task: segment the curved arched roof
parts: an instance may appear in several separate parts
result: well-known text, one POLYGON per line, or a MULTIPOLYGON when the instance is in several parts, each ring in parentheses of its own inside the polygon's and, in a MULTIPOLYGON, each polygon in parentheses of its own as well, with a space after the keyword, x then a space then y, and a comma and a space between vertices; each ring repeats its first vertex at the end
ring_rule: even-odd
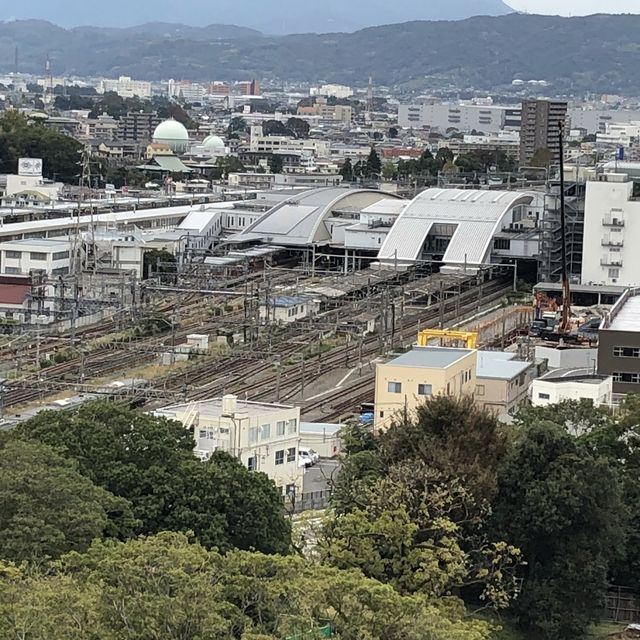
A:
POLYGON ((381 262, 412 262, 419 259, 426 240, 433 226, 439 224, 451 225, 456 227, 443 259, 445 264, 458 264, 481 265, 488 261, 494 235, 500 230, 504 220, 516 206, 530 204, 534 199, 536 194, 514 191, 435 189, 426 190, 417 196, 401 214, 388 235, 378 255, 381 262))
POLYGON ((330 243, 332 231, 324 224, 334 211, 341 209, 349 209, 360 210, 383 199, 388 199, 391 195, 376 190, 337 188, 319 188, 297 194, 283 201, 265 213, 256 221, 235 237, 238 240, 264 240, 284 246, 306 246, 316 244, 330 243))

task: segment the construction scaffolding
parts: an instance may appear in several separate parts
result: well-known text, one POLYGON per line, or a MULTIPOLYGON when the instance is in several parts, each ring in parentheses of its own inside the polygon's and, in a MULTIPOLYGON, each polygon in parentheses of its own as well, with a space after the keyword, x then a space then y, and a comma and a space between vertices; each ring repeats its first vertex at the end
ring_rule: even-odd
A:
MULTIPOLYGON (((551 282, 560 281, 562 277, 562 236, 560 190, 559 180, 551 180, 547 186, 543 216, 541 223, 540 256, 538 280, 542 282, 551 282)), ((565 191, 566 239, 568 271, 570 279, 574 282, 581 277, 584 228, 585 195, 586 187, 584 182, 566 182, 565 191)))

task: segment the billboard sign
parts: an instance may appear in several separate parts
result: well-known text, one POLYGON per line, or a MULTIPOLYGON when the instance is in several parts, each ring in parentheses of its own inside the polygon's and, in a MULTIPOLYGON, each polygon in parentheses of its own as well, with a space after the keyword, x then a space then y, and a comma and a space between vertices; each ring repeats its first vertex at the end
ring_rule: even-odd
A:
POLYGON ((23 176, 42 177, 43 163, 42 159, 38 158, 20 158, 18 162, 18 175, 23 176))

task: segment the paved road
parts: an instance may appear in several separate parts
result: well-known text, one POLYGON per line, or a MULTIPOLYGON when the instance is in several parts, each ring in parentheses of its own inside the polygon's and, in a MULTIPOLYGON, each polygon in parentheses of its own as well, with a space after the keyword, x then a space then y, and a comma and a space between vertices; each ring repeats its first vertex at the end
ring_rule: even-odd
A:
POLYGON ((326 491, 330 486, 331 479, 335 480, 341 464, 337 460, 324 459, 314 466, 306 469, 303 481, 303 493, 326 491))

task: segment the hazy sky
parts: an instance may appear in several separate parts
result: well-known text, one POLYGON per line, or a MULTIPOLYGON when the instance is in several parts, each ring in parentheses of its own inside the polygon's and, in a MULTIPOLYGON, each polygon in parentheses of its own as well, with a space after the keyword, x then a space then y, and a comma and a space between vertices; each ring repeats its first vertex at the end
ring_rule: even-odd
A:
POLYGON ((533 13, 537 13, 569 15, 585 15, 604 12, 609 13, 640 13, 640 0, 608 0, 605 2, 599 0, 504 0, 516 10, 527 11, 533 13))

